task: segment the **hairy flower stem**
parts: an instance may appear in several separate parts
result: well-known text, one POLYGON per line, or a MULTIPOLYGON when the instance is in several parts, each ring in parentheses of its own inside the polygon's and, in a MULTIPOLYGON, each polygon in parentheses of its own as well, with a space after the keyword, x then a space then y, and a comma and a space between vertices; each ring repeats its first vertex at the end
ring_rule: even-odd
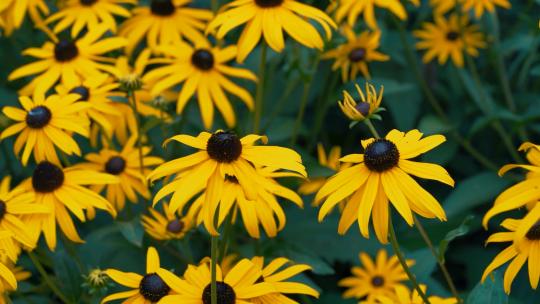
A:
POLYGON ((218 244, 218 236, 212 236, 211 239, 211 304, 218 304, 217 301, 217 286, 216 282, 217 272, 217 266, 218 244))
POLYGON ((266 62, 267 50, 267 46, 264 40, 261 44, 260 54, 260 58, 258 74, 258 80, 256 92, 254 118, 253 133, 258 134, 260 126, 260 122, 262 113, 263 101, 263 97, 265 81, 266 62))
POLYGON ((463 303, 463 300, 461 299, 449 272, 445 265, 444 261, 440 258, 435 249, 432 242, 429 237, 423 226, 416 216, 413 214, 414 223, 417 229, 425 242, 429 248, 432 254, 436 260, 440 268, 453 296, 458 300, 458 303, 463 303))
POLYGON ((144 176, 143 152, 142 149, 142 128, 139 115, 136 99, 135 92, 133 91, 128 91, 128 97, 130 100, 130 104, 134 113, 135 118, 137 127, 138 134, 137 135, 137 142, 136 142, 139 154, 139 158, 140 170, 141 174, 144 176))
POLYGON ((391 212, 389 210, 389 230, 390 242, 393 248, 394 252, 412 284, 425 304, 431 304, 428 298, 421 288, 417 281, 415 275, 411 271, 401 250, 398 242, 396 236, 392 222, 391 212))
POLYGON ((53 292, 63 303, 67 304, 71 304, 72 302, 68 300, 68 299, 54 283, 53 281, 48 275, 46 271, 43 267, 34 253, 30 251, 27 252, 27 253, 32 262, 35 266, 45 282, 53 292))

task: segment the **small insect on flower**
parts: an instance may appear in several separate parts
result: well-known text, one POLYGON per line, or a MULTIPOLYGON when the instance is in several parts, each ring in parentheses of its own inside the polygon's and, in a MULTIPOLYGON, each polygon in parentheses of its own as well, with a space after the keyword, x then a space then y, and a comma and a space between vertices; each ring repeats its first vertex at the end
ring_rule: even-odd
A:
MULTIPOLYGON (((408 287, 402 285, 398 285, 394 287, 395 291, 395 297, 393 298, 381 295, 375 298, 375 303, 382 304, 424 304, 423 300, 416 289, 411 292, 408 287)), ((436 296, 429 296, 428 299, 431 304, 457 304, 458 300, 455 298, 443 298, 436 296)), ((426 294, 427 286, 423 284, 420 284, 420 289, 426 294)))
POLYGON ((359 85, 355 84, 358 94, 360 98, 357 102, 347 91, 343 91, 344 97, 343 101, 338 101, 338 104, 344 114, 352 121, 351 126, 361 121, 368 119, 382 119, 377 113, 386 110, 380 106, 385 88, 382 85, 378 94, 373 85, 366 83, 365 88, 365 95, 362 91, 359 85))
POLYGON ((153 238, 157 240, 163 241, 175 239, 182 239, 185 235, 192 227, 192 218, 187 216, 182 218, 169 208, 168 204, 163 203, 163 214, 153 208, 149 208, 148 211, 151 215, 142 215, 141 220, 146 233, 150 235, 153 238))
POLYGON ((338 23, 342 23, 346 19, 347 24, 352 27, 356 24, 357 19, 360 14, 363 14, 364 22, 372 29, 377 29, 378 27, 375 15, 375 7, 379 7, 388 10, 400 19, 403 20, 407 19, 407 13, 400 0, 340 0, 335 12, 335 18, 338 23))

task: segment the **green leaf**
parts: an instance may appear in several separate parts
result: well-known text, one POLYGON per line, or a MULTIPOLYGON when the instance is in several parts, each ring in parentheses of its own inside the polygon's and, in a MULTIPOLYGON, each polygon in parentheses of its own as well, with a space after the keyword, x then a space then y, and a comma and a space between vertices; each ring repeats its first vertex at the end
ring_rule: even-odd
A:
POLYGON ((422 132, 428 135, 433 134, 442 134, 446 133, 451 130, 452 130, 453 127, 447 123, 443 122, 441 119, 436 116, 432 115, 425 115, 420 121, 418 129, 422 132))
POLYGON ((439 258, 444 264, 445 258, 445 253, 447 249, 450 242, 458 237, 465 235, 469 232, 470 228, 469 224, 470 222, 474 217, 473 215, 468 215, 458 227, 448 232, 444 238, 439 244, 438 255, 439 253, 439 258))
POLYGON ((505 293, 503 287, 503 278, 501 272, 495 271, 488 277, 483 284, 480 281, 476 286, 471 292, 464 303, 468 304, 504 304, 508 303, 508 297, 505 293))
POLYGON ((130 243, 140 248, 142 247, 142 243, 144 232, 142 227, 138 218, 136 218, 129 222, 117 222, 116 224, 119 228, 121 233, 126 239, 130 243))

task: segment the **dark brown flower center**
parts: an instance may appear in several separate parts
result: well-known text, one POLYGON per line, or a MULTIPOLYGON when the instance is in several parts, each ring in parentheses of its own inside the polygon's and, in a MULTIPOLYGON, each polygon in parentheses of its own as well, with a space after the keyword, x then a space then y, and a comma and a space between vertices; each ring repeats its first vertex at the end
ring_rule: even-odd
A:
POLYGON ((61 187, 64 181, 64 175, 63 170, 59 167, 47 161, 43 161, 38 164, 33 173, 32 179, 32 183, 33 187, 36 192, 45 193, 49 193, 61 187))
POLYGON ((147 300, 153 302, 151 303, 157 302, 169 293, 170 287, 163 281, 159 275, 152 273, 153 274, 148 274, 144 276, 139 285, 139 291, 142 296, 147 300))
POLYGON ((75 94, 79 94, 81 96, 79 99, 79 101, 88 101, 90 97, 90 89, 84 86, 79 86, 70 90, 69 93, 75 94))
POLYGON ((174 5, 171 0, 152 0, 150 6, 152 14, 160 16, 168 16, 173 15, 176 9, 174 5))
POLYGON ((357 103, 355 107, 357 111, 361 113, 364 117, 368 116, 370 109, 370 105, 369 103, 360 101, 360 102, 357 103))
POLYGON ((452 41, 454 41, 458 39, 459 37, 459 33, 454 31, 449 31, 451 32, 448 32, 446 36, 447 40, 452 41))
POLYGON ((532 241, 536 240, 540 240, 540 221, 537 221, 529 230, 526 234, 527 239, 528 239, 532 241))
POLYGON ((4 217, 6 213, 7 207, 6 203, 2 200, 0 200, 0 219, 1 221, 4 217))
POLYGON ((185 226, 185 225, 181 220, 175 219, 168 223, 166 227, 167 231, 171 232, 172 233, 178 233, 182 232, 185 226))
POLYGON ((394 143, 386 139, 377 139, 366 147, 364 154, 364 161, 369 170, 378 172, 382 172, 390 169, 397 165, 399 160, 399 151, 394 143))
POLYGON ((70 41, 62 40, 55 45, 54 53, 55 57, 56 60, 60 62, 66 62, 70 61, 78 56, 79 52, 79 51, 74 41, 70 41))
POLYGON ((214 57, 210 50, 204 49, 197 49, 193 54, 191 58, 192 63, 199 69, 202 70, 206 71, 212 69, 214 65, 214 57))
POLYGON ((263 8, 269 8, 279 6, 283 3, 283 0, 255 0, 256 5, 263 8))
POLYGON ((121 174, 125 169, 126 167, 126 163, 125 159, 120 156, 112 156, 105 164, 105 171, 110 174, 117 175, 121 174))
POLYGON ((353 62, 358 62, 364 60, 366 56, 366 52, 367 53, 365 48, 356 48, 352 50, 351 50, 348 55, 349 60, 353 62))
MULTIPOLYGON (((236 304, 236 294, 231 286, 224 282, 216 282, 217 300, 217 304, 236 304)), ((208 284, 203 291, 202 298, 203 304, 211 304, 211 284, 208 284)))
POLYGON ((383 286, 385 282, 383 277, 378 275, 372 277, 371 282, 372 286, 377 287, 381 287, 383 286))
POLYGON ((80 4, 84 6, 90 6, 99 1, 97 0, 80 0, 80 4))
POLYGON ((232 132, 228 131, 226 132, 220 131, 213 134, 209 139, 207 143, 207 152, 211 158, 219 162, 224 163, 230 163, 236 160, 240 157, 242 150, 242 144, 240 140, 236 134, 232 132))
POLYGON ((44 127, 49 123, 52 118, 52 114, 51 112, 47 107, 43 106, 37 106, 27 112, 26 118, 26 122, 27 126, 33 129, 40 129, 44 127))

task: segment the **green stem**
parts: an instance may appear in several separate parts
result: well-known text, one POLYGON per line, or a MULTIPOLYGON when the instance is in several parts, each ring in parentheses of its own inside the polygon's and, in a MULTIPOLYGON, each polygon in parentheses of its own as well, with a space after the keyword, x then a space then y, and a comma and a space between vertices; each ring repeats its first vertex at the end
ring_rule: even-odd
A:
POLYGON ((217 266, 218 244, 218 236, 212 236, 211 239, 211 304, 218 304, 217 299, 217 286, 216 281, 217 273, 216 268, 217 270, 217 266))
POLYGON ((364 122, 365 124, 369 129, 373 136, 377 139, 381 138, 379 134, 372 123, 369 119, 365 119, 364 122))
POLYGON ((432 242, 429 237, 423 226, 416 216, 413 215, 414 222, 416 227, 423 239, 429 248, 432 254, 436 260, 453 295, 458 301, 458 303, 463 303, 463 300, 461 299, 453 281, 445 265, 444 261, 440 258, 435 249, 432 242))
POLYGON ((133 109, 138 131, 136 144, 137 146, 139 157, 140 171, 143 176, 144 176, 143 152, 142 149, 142 128, 139 115, 136 99, 135 92, 133 91, 129 91, 128 93, 128 97, 129 97, 131 101, 130 103, 133 109))
POLYGON ((303 91, 301 99, 299 111, 296 119, 292 133, 291 141, 289 146, 292 147, 294 146, 297 140, 298 134, 299 133, 307 104, 310 88, 310 82, 305 82, 307 83, 304 83, 303 91))
POLYGON ((390 242, 397 257, 413 286, 417 291, 419 295, 423 300, 425 304, 430 304, 429 300, 425 293, 423 292, 414 275, 411 271, 401 250, 398 242, 396 236, 392 222, 391 214, 389 214, 389 230, 390 242))
POLYGON ((275 106, 273 110, 270 115, 267 115, 266 123, 264 125, 262 129, 264 133, 272 124, 277 115, 280 113, 288 100, 288 96, 289 97, 300 82, 300 78, 296 78, 293 80, 288 82, 288 84, 279 100, 277 101, 275 106))
POLYGON ((258 76, 258 81, 256 93, 255 105, 254 120, 253 133, 258 134, 260 126, 261 114, 262 116, 263 97, 265 81, 265 73, 267 50, 267 46, 264 40, 261 44, 260 54, 260 58, 258 76))
POLYGON ((330 105, 333 104, 329 100, 330 95, 339 80, 339 76, 334 73, 330 72, 328 77, 332 79, 328 81, 329 85, 325 87, 324 92, 319 100, 316 108, 315 121, 310 137, 311 139, 308 150, 311 151, 315 146, 317 142, 318 136, 323 124, 325 117, 330 105))
POLYGON ((44 269, 36 255, 32 252, 27 252, 31 260, 46 283, 56 296, 64 303, 68 304, 72 303, 72 302, 68 300, 66 296, 62 293, 60 289, 55 285, 53 281, 48 275, 45 269, 44 269))
POLYGON ((233 217, 232 212, 226 217, 225 221, 225 225, 223 234, 222 238, 222 242, 218 258, 219 261, 222 261, 226 256, 230 241, 231 235, 232 223, 232 219, 233 217))

